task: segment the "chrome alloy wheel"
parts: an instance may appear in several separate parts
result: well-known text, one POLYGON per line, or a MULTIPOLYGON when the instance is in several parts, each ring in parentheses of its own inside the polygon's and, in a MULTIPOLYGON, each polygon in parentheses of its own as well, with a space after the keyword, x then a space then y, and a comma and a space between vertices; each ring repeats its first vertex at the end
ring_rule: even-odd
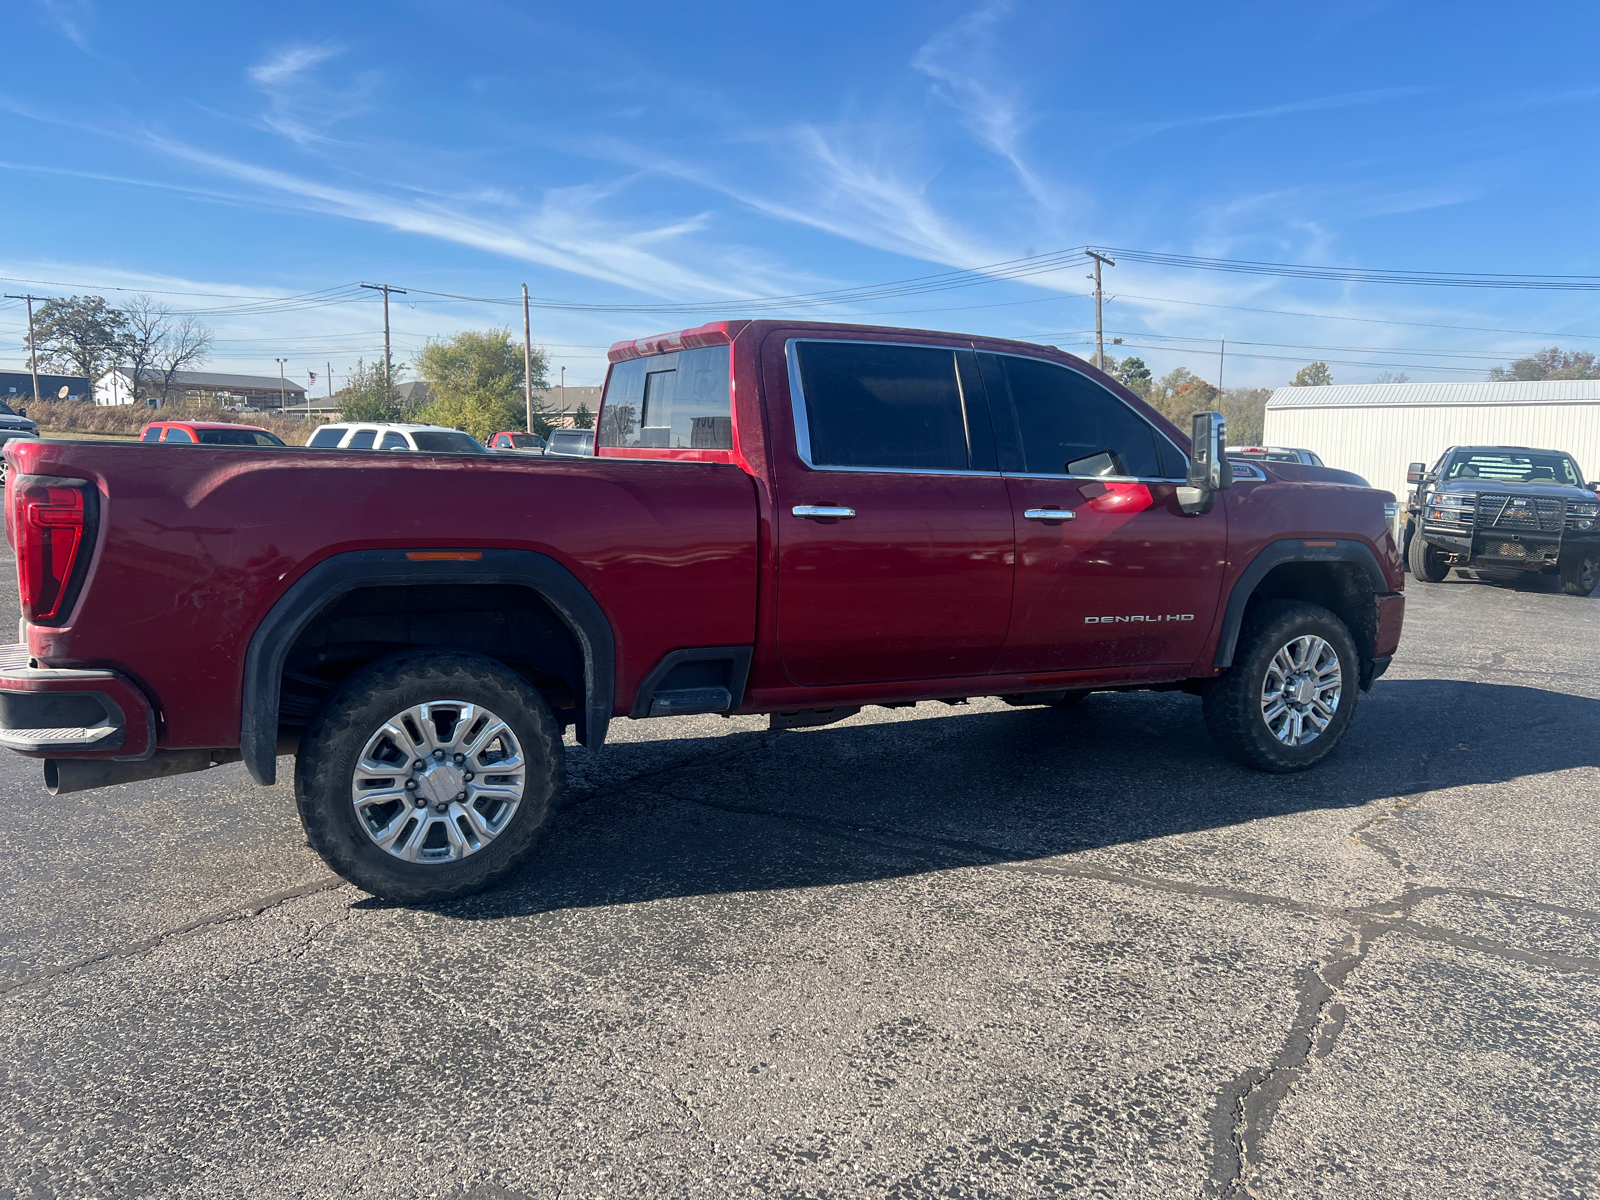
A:
POLYGON ((1336 651, 1330 643, 1317 635, 1307 634, 1292 639, 1275 654, 1266 672, 1261 699, 1262 716, 1269 730, 1278 741, 1288 746, 1303 746, 1315 740, 1329 725, 1338 709, 1342 692, 1342 668, 1336 651))
POLYGON ((526 781, 524 754, 508 724, 483 706, 460 700, 437 700, 409 707, 385 721, 367 741, 353 773, 351 797, 359 824, 377 847, 406 862, 444 863, 462 859, 488 846, 511 822, 523 798, 526 781))

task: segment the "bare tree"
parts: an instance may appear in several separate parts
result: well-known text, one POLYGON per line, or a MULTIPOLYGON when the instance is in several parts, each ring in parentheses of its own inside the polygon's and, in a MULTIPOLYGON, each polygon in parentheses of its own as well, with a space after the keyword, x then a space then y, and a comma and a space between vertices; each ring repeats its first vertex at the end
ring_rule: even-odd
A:
POLYGON ((152 373, 163 353, 172 330, 171 309, 166 304, 154 301, 149 295, 135 295, 122 310, 125 319, 121 341, 122 360, 128 363, 134 403, 151 401, 145 394, 144 381, 152 373))
POLYGON ((201 363, 209 356, 213 337, 212 331, 193 317, 187 315, 182 317, 166 331, 155 365, 160 373, 161 407, 166 404, 170 388, 178 372, 201 363))

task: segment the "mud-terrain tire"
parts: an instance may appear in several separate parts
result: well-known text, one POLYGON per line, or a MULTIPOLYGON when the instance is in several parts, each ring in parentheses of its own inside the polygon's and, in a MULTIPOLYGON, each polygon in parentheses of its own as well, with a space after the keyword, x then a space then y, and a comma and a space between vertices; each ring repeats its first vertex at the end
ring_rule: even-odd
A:
POLYGON ((337 874, 383 900, 405 904, 429 904, 469 895, 504 882, 528 860, 552 825, 562 797, 564 762, 560 727, 536 689, 504 665, 485 656, 441 651, 408 651, 371 663, 350 675, 328 699, 302 738, 295 774, 296 801, 309 843, 337 874), (390 827, 406 813, 415 820, 394 835, 395 851, 383 847, 373 826, 387 811, 394 814, 390 827), (463 705, 473 705, 488 743, 473 752, 474 726, 461 730, 468 711, 463 705), (411 742, 396 755, 394 738, 379 744, 385 729, 400 729, 411 742), (397 797, 385 807, 357 809, 382 791, 397 797), (428 779, 455 760, 461 773, 477 767, 477 773, 428 779), (456 744, 439 731, 453 731, 473 757, 456 760, 456 744), (498 806, 517 790, 521 795, 508 815, 498 806), (521 772, 492 773, 492 766, 519 763, 521 772), (383 758, 396 759, 391 768, 364 766, 383 758), (422 726, 401 719, 418 712, 426 714, 422 726), (392 785, 372 777, 392 769, 392 785), (439 804, 421 802, 437 790, 439 804), (440 790, 461 787, 459 798, 440 790))
POLYGON ((1412 575, 1418 580, 1433 583, 1442 582, 1448 576, 1450 568, 1439 551, 1428 543, 1419 529, 1411 538, 1407 559, 1412 575))
POLYGON ((1589 596, 1600 582, 1600 558, 1591 553, 1564 559, 1560 564, 1561 589, 1564 594, 1575 596, 1589 596))
MULTIPOLYGON (((1243 764, 1265 772, 1284 773, 1305 770, 1326 758, 1337 746, 1353 717, 1359 692, 1359 661, 1355 644, 1346 626, 1332 611, 1313 604, 1290 600, 1269 600, 1251 605, 1241 628, 1232 666, 1225 674, 1207 684, 1202 694, 1204 716, 1212 736, 1224 751, 1243 764), (1339 691, 1326 724, 1302 741, 1281 738, 1269 723, 1271 680, 1282 678, 1280 652, 1287 652, 1292 663, 1296 644, 1310 651, 1316 641, 1336 657, 1339 691)), ((1299 724, 1314 723, 1327 709, 1324 680, 1332 677, 1325 671, 1318 676, 1313 669, 1309 676, 1314 697, 1323 707, 1306 706, 1299 724)))

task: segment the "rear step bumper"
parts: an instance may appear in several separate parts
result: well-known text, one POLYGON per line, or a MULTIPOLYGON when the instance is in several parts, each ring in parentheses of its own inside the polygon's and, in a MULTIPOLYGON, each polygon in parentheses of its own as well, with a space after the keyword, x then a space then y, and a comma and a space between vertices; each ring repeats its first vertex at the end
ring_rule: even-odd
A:
POLYGON ((77 757, 141 761, 155 753, 154 713, 147 698, 130 680, 111 670, 52 669, 35 667, 25 644, 0 646, 0 746, 31 757, 77 757))

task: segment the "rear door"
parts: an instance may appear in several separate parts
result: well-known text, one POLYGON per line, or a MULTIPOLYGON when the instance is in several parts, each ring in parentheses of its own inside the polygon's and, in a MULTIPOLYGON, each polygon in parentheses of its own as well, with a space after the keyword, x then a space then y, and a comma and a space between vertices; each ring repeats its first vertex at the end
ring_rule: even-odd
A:
MULTIPOLYGON (((816 686, 982 675, 989 670, 1004 640, 1012 588, 1013 533, 1009 499, 995 459, 993 436, 973 353, 959 346, 791 339, 768 351, 768 396, 791 395, 793 454, 777 462, 778 644, 787 672, 799 685, 816 686)), ((785 418, 777 405, 770 410, 775 425, 785 418)))
POLYGON ((1201 653, 1217 607, 1226 552, 1226 506, 1218 502, 1207 516, 1183 516, 1175 499, 1186 463, 1177 447, 1129 404, 1086 374, 1047 360, 986 353, 977 355, 993 413, 996 439, 1017 529, 1017 573, 1009 632, 995 671, 1028 672, 1192 663, 1201 653))

